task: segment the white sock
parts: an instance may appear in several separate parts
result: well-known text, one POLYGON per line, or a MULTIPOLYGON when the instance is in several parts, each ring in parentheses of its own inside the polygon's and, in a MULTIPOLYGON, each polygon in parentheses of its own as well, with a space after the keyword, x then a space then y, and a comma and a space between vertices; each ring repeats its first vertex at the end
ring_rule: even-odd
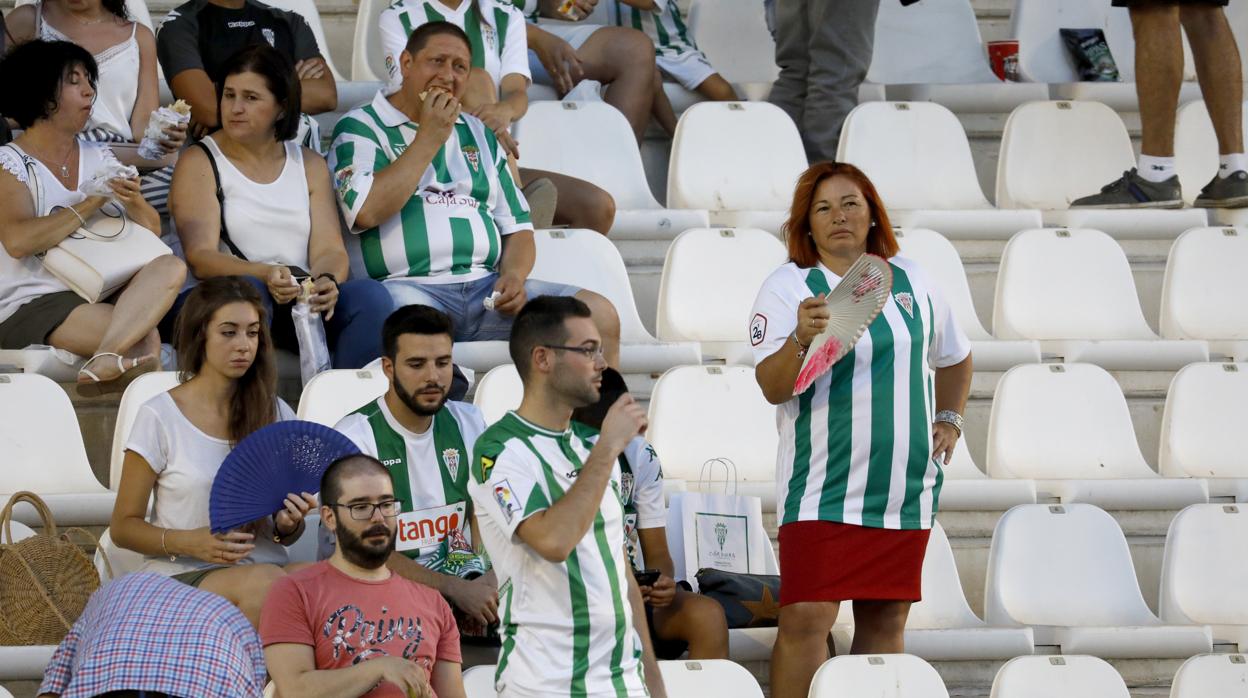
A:
POLYGON ((1141 154, 1138 165, 1137 171, 1140 177, 1150 182, 1157 183, 1163 182, 1176 174, 1174 157, 1160 157, 1141 154))
POLYGON ((1225 178, 1238 171, 1248 171, 1248 154, 1242 152, 1236 153, 1220 155, 1220 160, 1219 177, 1225 178))

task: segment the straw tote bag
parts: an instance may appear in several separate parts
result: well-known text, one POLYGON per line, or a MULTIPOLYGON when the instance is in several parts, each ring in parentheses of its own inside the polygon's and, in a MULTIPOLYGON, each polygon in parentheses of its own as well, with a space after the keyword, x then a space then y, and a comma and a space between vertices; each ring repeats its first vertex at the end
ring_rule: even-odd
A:
MULTIPOLYGON (((0 541, 0 645, 54 645, 60 642, 83 611, 91 594, 100 587, 100 577, 92 561, 68 536, 77 532, 99 546, 94 536, 80 528, 72 528, 59 535, 51 513, 41 498, 31 492, 19 492, 13 495, 0 514, 0 527, 3 537, 0 541), (23 500, 35 507, 43 522, 43 532, 14 543, 11 530, 13 508, 23 500)), ((105 555, 106 570, 111 574, 111 568, 105 555)))
MULTIPOLYGON (((151 231, 129 219, 123 206, 111 200, 86 220, 86 224, 43 253, 41 259, 45 268, 71 290, 91 303, 99 302, 123 286, 144 266, 158 257, 172 253, 171 249, 151 231)), ((41 215, 45 204, 42 190, 35 172, 33 159, 10 146, 21 159, 27 171, 27 185, 34 203, 36 215, 41 215)))

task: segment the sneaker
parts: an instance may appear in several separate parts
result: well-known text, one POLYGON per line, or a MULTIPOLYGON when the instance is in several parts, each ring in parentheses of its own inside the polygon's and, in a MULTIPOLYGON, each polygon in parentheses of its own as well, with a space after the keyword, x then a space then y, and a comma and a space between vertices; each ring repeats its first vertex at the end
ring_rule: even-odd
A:
POLYGON ((1248 206, 1248 172, 1242 171, 1237 171, 1224 178, 1216 177, 1202 189, 1200 195, 1195 199, 1194 206, 1200 208, 1235 208, 1248 206))
POLYGON ((1080 198, 1070 204, 1071 208, 1095 208, 1116 209, 1139 208, 1160 208, 1165 209, 1182 208, 1183 204, 1181 189, 1177 175, 1159 183, 1151 182, 1140 177, 1135 168, 1123 173, 1122 178, 1111 183, 1102 188, 1101 193, 1080 198))

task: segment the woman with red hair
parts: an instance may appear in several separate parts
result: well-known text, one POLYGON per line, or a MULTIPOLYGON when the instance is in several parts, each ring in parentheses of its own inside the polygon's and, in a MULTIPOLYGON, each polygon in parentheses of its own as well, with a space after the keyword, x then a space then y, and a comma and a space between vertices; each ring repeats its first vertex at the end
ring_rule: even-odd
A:
POLYGON ((961 433, 961 421, 972 373, 969 343, 938 290, 913 261, 896 256, 899 248, 878 193, 862 171, 845 163, 820 163, 809 168, 799 179, 785 230, 790 259, 765 281, 756 300, 750 328, 757 379, 768 401, 779 406, 780 443, 777 470, 781 587, 779 629, 770 665, 774 698, 806 697, 813 674, 827 657, 826 639, 843 600, 854 600, 855 632, 852 653, 903 653, 903 630, 911 603, 920 599, 922 563, 938 500, 942 472, 961 433), (892 297, 849 353, 804 392, 794 395, 795 382, 811 343, 829 324, 830 312, 825 297, 862 253, 887 258, 893 273, 892 297))

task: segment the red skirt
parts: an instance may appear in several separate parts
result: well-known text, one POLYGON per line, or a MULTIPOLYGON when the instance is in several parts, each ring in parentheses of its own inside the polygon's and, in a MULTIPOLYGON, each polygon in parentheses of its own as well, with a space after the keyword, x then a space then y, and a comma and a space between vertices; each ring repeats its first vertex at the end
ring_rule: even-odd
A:
POLYGON ((781 576, 780 604, 853 600, 884 600, 921 601, 921 572, 930 530, 900 530, 873 528, 828 521, 800 521, 782 525, 779 530, 779 560, 781 576))

